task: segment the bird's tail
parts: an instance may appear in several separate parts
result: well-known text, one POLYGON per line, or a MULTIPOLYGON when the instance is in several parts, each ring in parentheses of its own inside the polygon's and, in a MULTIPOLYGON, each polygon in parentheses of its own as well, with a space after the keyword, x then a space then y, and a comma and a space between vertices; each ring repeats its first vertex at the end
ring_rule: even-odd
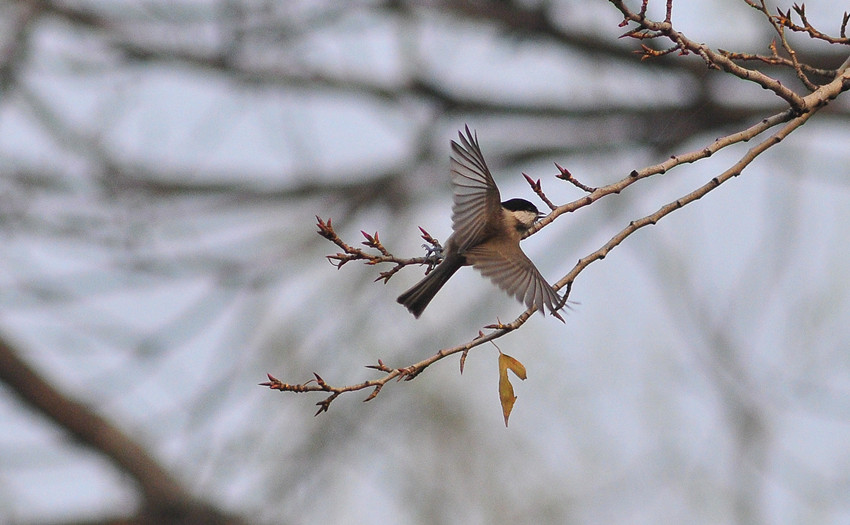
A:
POLYGON ((461 261, 454 257, 445 260, 419 282, 407 291, 398 297, 397 302, 405 306, 417 319, 421 314, 436 294, 448 280, 462 265, 461 261))

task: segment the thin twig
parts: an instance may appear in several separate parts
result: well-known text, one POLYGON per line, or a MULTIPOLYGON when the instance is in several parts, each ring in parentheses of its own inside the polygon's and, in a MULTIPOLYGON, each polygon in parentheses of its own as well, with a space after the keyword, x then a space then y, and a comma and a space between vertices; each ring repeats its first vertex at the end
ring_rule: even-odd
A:
POLYGON ((522 174, 532 189, 544 203, 548 206, 550 210, 554 210, 557 206, 554 204, 548 198, 543 191, 542 188, 540 179, 534 180, 528 175, 524 173, 522 174))
MULTIPOLYGON (((629 9, 622 0, 608 0, 623 14, 625 23, 632 22, 636 23, 643 29, 663 35, 675 44, 682 54, 692 52, 702 57, 708 67, 720 69, 737 77, 757 84, 766 89, 770 90, 783 99, 796 111, 802 111, 803 104, 801 96, 785 86, 779 81, 759 71, 746 68, 737 64, 719 52, 715 52, 707 45, 693 41, 680 32, 675 30, 671 22, 658 22, 647 19, 645 15, 645 3, 642 7, 641 11, 636 13, 629 9)), ((661 54, 667 54, 668 50, 661 54)))
MULTIPOLYGON (((807 89, 812 92, 816 90, 817 86, 809 80, 798 59, 796 51, 790 45, 786 37, 785 30, 785 26, 782 22, 782 17, 776 17, 771 15, 763 0, 757 8, 763 14, 779 36, 781 45, 790 58, 790 63, 797 76, 807 89)), ((775 43, 771 43, 771 48, 774 55, 778 56, 775 45, 775 43)), ((790 9, 787 15, 790 16, 790 9)))
MULTIPOLYGON (((316 216, 319 235, 334 243, 344 251, 326 256, 329 262, 338 269, 350 261, 361 260, 368 265, 376 265, 382 263, 395 263, 394 267, 387 271, 381 272, 375 280, 383 280, 385 284, 392 276, 405 266, 413 264, 426 264, 433 265, 434 258, 430 256, 409 258, 400 258, 391 254, 381 243, 377 231, 374 235, 361 231, 366 240, 361 243, 368 247, 376 249, 380 254, 371 254, 360 248, 354 247, 342 240, 334 230, 331 219, 325 221, 318 216, 316 216)), ((423 238, 438 249, 440 244, 424 230, 420 229, 423 233, 423 238)))

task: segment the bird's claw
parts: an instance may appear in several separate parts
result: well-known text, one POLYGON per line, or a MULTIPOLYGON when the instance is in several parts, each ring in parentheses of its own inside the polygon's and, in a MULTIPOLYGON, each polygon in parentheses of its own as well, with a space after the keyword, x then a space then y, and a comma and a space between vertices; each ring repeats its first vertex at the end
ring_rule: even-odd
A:
POLYGON ((443 258, 443 250, 441 246, 434 246, 427 244, 422 244, 422 247, 426 250, 426 254, 425 259, 429 267, 429 271, 433 269, 443 258))

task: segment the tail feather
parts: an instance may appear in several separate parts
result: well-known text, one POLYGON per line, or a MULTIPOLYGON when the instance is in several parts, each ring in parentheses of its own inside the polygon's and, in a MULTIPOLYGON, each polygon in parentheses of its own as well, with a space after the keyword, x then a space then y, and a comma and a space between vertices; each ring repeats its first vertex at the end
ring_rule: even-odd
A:
POLYGON ((437 293, 449 279, 461 266, 460 262, 453 259, 446 259, 419 282, 407 291, 398 297, 397 302, 405 306, 417 319, 437 293))

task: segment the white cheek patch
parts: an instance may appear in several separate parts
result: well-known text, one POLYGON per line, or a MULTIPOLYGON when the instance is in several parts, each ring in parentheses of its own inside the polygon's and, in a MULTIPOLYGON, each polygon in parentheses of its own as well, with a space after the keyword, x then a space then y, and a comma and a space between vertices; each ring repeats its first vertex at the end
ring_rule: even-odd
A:
POLYGON ((537 214, 529 211, 520 211, 518 212, 514 212, 519 222, 526 226, 526 227, 530 227, 537 219, 537 214))

